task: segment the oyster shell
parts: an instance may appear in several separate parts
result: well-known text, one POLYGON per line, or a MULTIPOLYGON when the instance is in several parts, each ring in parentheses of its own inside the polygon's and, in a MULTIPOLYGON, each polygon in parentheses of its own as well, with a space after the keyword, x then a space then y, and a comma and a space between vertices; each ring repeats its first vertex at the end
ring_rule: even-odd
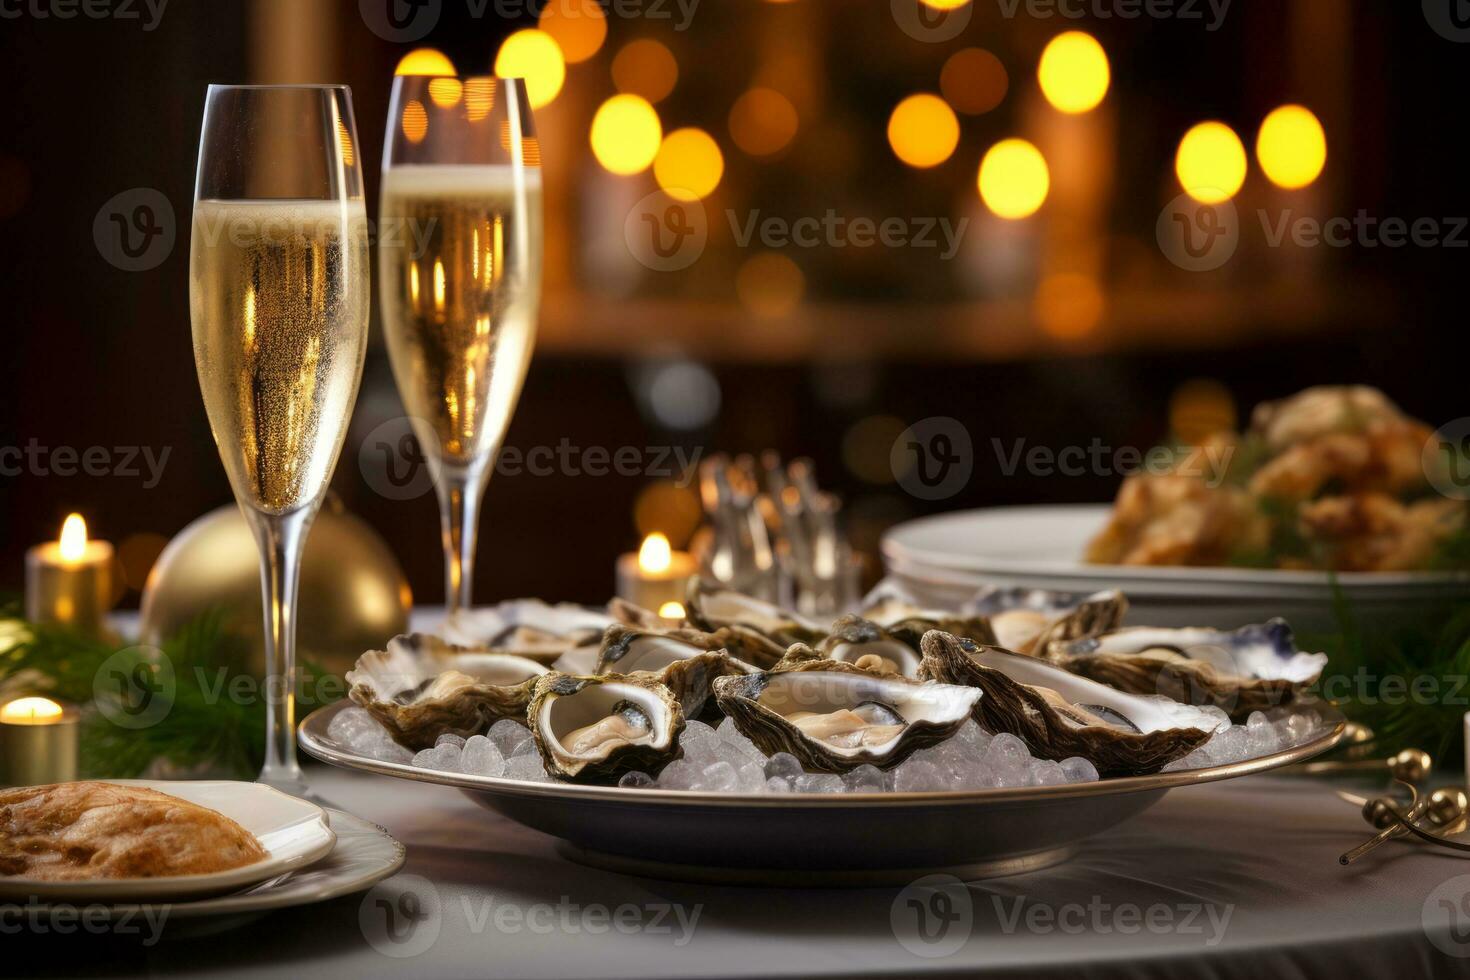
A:
POLYGON ((446 622, 442 632, 447 641, 469 648, 489 650, 525 657, 549 664, 573 650, 599 644, 604 630, 617 620, 606 612, 570 603, 549 604, 537 599, 518 599, 499 603, 493 606, 457 611, 446 622))
POLYGON ((1204 628, 1172 629, 1143 627, 1124 629, 1053 646, 1051 656, 1070 671, 1136 694, 1160 694, 1188 704, 1215 705, 1238 719, 1256 711, 1291 702, 1318 680, 1327 662, 1326 654, 1300 652, 1288 623, 1280 618, 1230 631, 1204 628))
POLYGON ((911 680, 892 674, 878 674, 849 663, 822 658, 808 648, 796 646, 775 670, 747 675, 721 677, 714 682, 715 696, 721 709, 748 738, 769 755, 784 751, 796 756, 807 769, 840 774, 869 763, 883 770, 895 767, 915 751, 951 737, 970 716, 980 690, 911 680))
POLYGON ((779 649, 784 650, 794 643, 815 643, 826 634, 821 624, 801 616, 797 613, 745 594, 726 589, 708 586, 697 577, 690 581, 685 602, 686 616, 689 623, 702 630, 713 633, 723 627, 742 627, 770 639, 779 649))
POLYGON ((986 694, 976 704, 974 716, 990 732, 1009 732, 1023 739, 1035 755, 1059 761, 1076 755, 1090 760, 1102 776, 1149 774, 1209 740, 1221 720, 1205 710, 1160 697, 1147 697, 1123 692, 1071 673, 1046 661, 994 647, 978 647, 951 635, 934 630, 923 638, 922 676, 948 683, 978 687, 986 694))
POLYGON ((680 754, 678 736, 685 724, 684 715, 672 691, 649 676, 608 675, 599 677, 578 676, 553 672, 539 678, 526 713, 535 744, 549 773, 557 777, 580 782, 607 781, 630 769, 655 773, 680 754))
POLYGON ((852 664, 875 672, 911 677, 917 676, 920 660, 917 650, 906 642, 894 636, 873 622, 854 615, 846 615, 834 622, 826 639, 822 641, 819 651, 833 660, 852 664))
POLYGON ((1044 654, 1049 644, 1116 629, 1121 623, 1127 610, 1127 601, 1121 592, 1110 590, 1087 595, 1033 589, 992 587, 983 590, 963 607, 964 614, 987 617, 995 637, 994 645, 1017 653, 1044 654))
POLYGON ((603 675, 615 672, 632 675, 651 675, 673 691, 688 719, 698 717, 705 709, 714 679, 729 674, 756 672, 756 667, 728 654, 722 643, 726 630, 711 634, 693 630, 657 631, 615 624, 606 631, 593 674, 603 675))
POLYGON ((529 658, 457 647, 427 634, 395 636, 382 651, 365 652, 346 676, 350 699, 367 710, 400 745, 417 750, 433 746, 439 735, 448 733, 468 737, 485 731, 496 721, 508 717, 523 722, 535 682, 548 668, 529 658))

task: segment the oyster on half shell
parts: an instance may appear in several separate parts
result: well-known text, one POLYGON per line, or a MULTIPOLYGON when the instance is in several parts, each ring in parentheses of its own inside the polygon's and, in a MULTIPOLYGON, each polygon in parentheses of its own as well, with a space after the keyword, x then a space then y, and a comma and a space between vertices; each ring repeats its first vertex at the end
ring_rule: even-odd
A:
POLYGON ((394 637, 383 650, 364 653, 346 676, 350 699, 367 710, 400 745, 417 750, 433 746, 439 735, 448 733, 466 737, 486 731, 497 719, 510 718, 523 722, 535 681, 548 670, 532 659, 501 653, 464 649, 423 633, 394 637))
POLYGON ((534 741, 548 772, 559 778, 581 782, 610 781, 625 771, 638 770, 654 774, 680 754, 678 736, 686 724, 678 701, 669 689, 648 676, 607 675, 599 677, 577 676, 552 672, 537 680, 527 714, 534 741))
POLYGON ((549 604, 538 599, 519 599, 502 602, 492 606, 460 610, 449 617, 443 629, 444 637, 451 642, 469 648, 489 650, 525 657, 549 664, 571 651, 588 646, 596 646, 606 628, 617 620, 610 613, 570 603, 549 604))
POLYGON ((964 614, 987 617, 995 636, 994 645, 1013 652, 1043 655, 1050 644, 1116 629, 1121 623, 1129 605, 1121 592, 1110 590, 1089 595, 1022 588, 988 587, 963 606, 964 614))
POLYGON ((1218 706, 1238 720, 1256 711, 1291 702, 1318 679, 1328 660, 1325 654, 1299 651, 1289 625, 1280 618, 1230 631, 1205 628, 1128 628, 1052 646, 1051 657, 1072 672, 1138 694, 1161 694, 1185 703, 1218 706))
POLYGON ((917 676, 920 660, 917 649, 870 621, 854 615, 845 615, 834 622, 828 635, 818 648, 819 652, 835 661, 850 663, 876 672, 912 677, 917 676))
POLYGON ((711 634, 693 630, 660 631, 617 625, 606 630, 594 674, 619 673, 633 675, 651 675, 673 691, 687 718, 697 718, 705 709, 714 679, 729 674, 756 672, 756 667, 728 653, 723 643, 727 629, 711 634))
POLYGON ((993 647, 978 647, 951 635, 934 630, 923 638, 922 676, 948 683, 979 687, 986 695, 976 703, 974 718, 991 733, 1009 732, 1023 739, 1035 755, 1059 761, 1076 755, 1090 760, 1102 776, 1142 775, 1152 773, 1204 743, 1222 722, 1215 714, 1168 699, 1126 693, 1071 673, 1049 662, 993 647))
POLYGON ((977 689, 914 681, 897 675, 876 673, 851 664, 821 657, 808 648, 796 646, 773 671, 718 678, 713 685, 720 708, 748 738, 769 755, 787 751, 811 770, 841 774, 868 763, 886 771, 897 765, 917 750, 949 738, 965 723, 982 693, 977 689))
POLYGON ((689 582, 685 605, 687 621, 695 627, 713 633, 724 627, 742 627, 756 632, 769 639, 783 651, 796 642, 809 644, 819 641, 825 634, 824 626, 793 611, 739 592, 708 585, 696 576, 689 582))

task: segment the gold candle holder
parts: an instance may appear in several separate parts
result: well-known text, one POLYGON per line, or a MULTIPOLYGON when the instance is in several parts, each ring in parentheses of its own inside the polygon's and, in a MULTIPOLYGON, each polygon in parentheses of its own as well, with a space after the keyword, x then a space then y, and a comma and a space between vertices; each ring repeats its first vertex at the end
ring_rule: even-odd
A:
POLYGON ((112 580, 114 552, 110 543, 88 539, 85 522, 79 514, 72 514, 64 522, 60 540, 34 546, 26 554, 26 617, 30 622, 58 625, 92 636, 105 636, 105 617, 113 602, 112 580))
POLYGON ((673 551, 666 537, 658 532, 646 537, 637 554, 627 553, 620 556, 616 566, 616 593, 619 597, 645 609, 656 612, 660 617, 671 622, 682 621, 685 615, 684 602, 689 581, 697 572, 697 564, 692 556, 684 552, 673 551))
POLYGON ((41 785, 76 780, 78 773, 78 711, 46 698, 32 696, 17 699, 0 707, 0 785, 9 786, 41 785))

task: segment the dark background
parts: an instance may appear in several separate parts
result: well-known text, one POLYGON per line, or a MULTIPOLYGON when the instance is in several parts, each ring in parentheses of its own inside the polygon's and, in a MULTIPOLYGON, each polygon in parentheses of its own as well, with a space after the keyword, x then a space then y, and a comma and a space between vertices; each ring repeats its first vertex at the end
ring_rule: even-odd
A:
MULTIPOLYGON (((1314 274, 1326 300, 1259 318, 1261 289, 1292 289, 1292 271, 1261 270, 1273 257, 1255 257, 1200 308, 1159 299, 1148 331, 1131 331, 1126 308, 1111 314, 1106 335, 1077 347, 1042 339, 963 351, 922 342, 928 300, 905 267, 860 289, 836 273, 812 277, 809 304, 871 304, 859 344, 832 327, 807 330, 791 351, 724 337, 701 344, 702 307, 668 305, 619 345, 580 339, 580 312, 604 303, 559 303, 581 273, 575 259, 548 279, 549 339, 534 359, 508 443, 525 448, 569 438, 577 446, 666 445, 813 456, 823 483, 842 493, 858 540, 870 548, 880 528, 910 515, 957 507, 1109 499, 1117 477, 1004 477, 988 445, 991 436, 1057 447, 1092 441, 1146 447, 1166 436, 1168 400, 1184 381, 1205 377, 1224 384, 1243 416, 1254 403, 1322 382, 1379 385, 1413 414, 1437 425, 1466 413, 1463 297, 1470 254, 1462 248, 1333 249, 1314 274), (877 414, 909 422, 940 414, 963 420, 977 445, 975 476, 961 494, 932 505, 856 475, 843 458, 843 436, 856 420, 877 414), (632 366, 669 353, 646 340, 667 331, 719 379, 722 407, 711 425, 689 433, 666 432, 639 409, 632 366)), ((20 589, 24 549, 53 536, 66 512, 82 510, 96 535, 149 552, 195 517, 231 499, 197 393, 188 319, 187 226, 205 84, 251 77, 250 5, 242 0, 171 0, 158 30, 110 20, 0 19, 0 250, 0 311, 8 370, 0 391, 0 446, 169 448, 163 481, 147 490, 141 477, 0 476, 0 590, 20 589), (158 188, 173 204, 180 237, 168 259, 150 272, 121 272, 93 244, 93 221, 105 200, 135 186, 158 188)), ((1232 123, 1250 146, 1256 122, 1271 106, 1295 99, 1292 74, 1319 56, 1342 70, 1349 126, 1329 118, 1331 213, 1446 219, 1470 214, 1464 129, 1470 48, 1434 34, 1416 1, 1235 0, 1224 28, 1212 34, 1177 22, 1093 22, 1005 25, 978 16, 968 42, 1029 52, 1032 37, 1076 26, 1096 33, 1112 59, 1119 174, 1107 224, 1117 235, 1149 239, 1174 141, 1193 120, 1215 117, 1232 123), (1319 37, 1292 35, 1316 53, 1291 56, 1282 26, 1301 3, 1337 27, 1319 37)), ((643 477, 515 477, 492 480, 483 519, 478 599, 528 595, 598 602, 610 593, 613 559, 640 539, 632 514, 643 477)), ((375 335, 356 419, 333 484, 345 504, 381 531, 406 568, 419 601, 441 601, 436 509, 429 494, 408 502, 385 499, 367 486, 357 460, 363 434, 397 414, 385 353, 375 335)), ((372 213, 390 74, 409 48, 373 36, 346 0, 338 18, 339 79, 352 85, 372 213)), ((421 42, 447 52, 465 72, 487 68, 501 36, 532 21, 474 20, 449 0, 437 29, 421 42)), ((680 40, 716 73, 767 4, 707 0, 714 27, 680 40)), ((829 57, 830 87, 854 92, 909 71, 922 50, 887 63, 829 57)), ((889 159, 859 168, 855 187, 892 185, 907 172, 889 159)), ((545 156, 586 157, 585 139, 559 145, 543 130, 545 156)), ((1012 87, 1033 86, 1034 55, 1011 66, 1012 87)), ((880 40, 883 24, 864 20, 854 30, 880 40)), ((916 84, 931 89, 941 51, 916 84)), ((963 162, 971 182, 978 149, 963 162)), ((881 124, 891 100, 871 111, 881 124)))

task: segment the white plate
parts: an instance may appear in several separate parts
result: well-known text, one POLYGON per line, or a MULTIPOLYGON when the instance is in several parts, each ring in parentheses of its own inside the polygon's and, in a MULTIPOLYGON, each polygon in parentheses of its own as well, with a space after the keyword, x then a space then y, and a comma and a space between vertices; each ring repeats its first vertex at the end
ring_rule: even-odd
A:
POLYGON ((209 874, 148 878, 47 881, 17 877, 0 877, 0 901, 81 903, 170 901, 237 890, 309 866, 330 853, 337 839, 321 806, 292 797, 262 784, 232 781, 105 780, 118 785, 150 788, 214 810, 242 825, 258 839, 268 856, 262 861, 236 869, 209 874))
POLYGON ((903 523, 887 531, 880 546, 889 572, 927 601, 956 603, 984 585, 1013 586, 1075 592, 1120 588, 1142 614, 1132 619, 1157 625, 1233 625, 1281 614, 1300 626, 1320 629, 1330 627, 1336 587, 1354 610, 1370 615, 1389 610, 1404 612, 1422 605, 1470 597, 1470 574, 1433 572, 1339 573, 1261 569, 1095 565, 1081 561, 1087 544, 1107 521, 1110 504, 994 508, 950 513, 903 523))

